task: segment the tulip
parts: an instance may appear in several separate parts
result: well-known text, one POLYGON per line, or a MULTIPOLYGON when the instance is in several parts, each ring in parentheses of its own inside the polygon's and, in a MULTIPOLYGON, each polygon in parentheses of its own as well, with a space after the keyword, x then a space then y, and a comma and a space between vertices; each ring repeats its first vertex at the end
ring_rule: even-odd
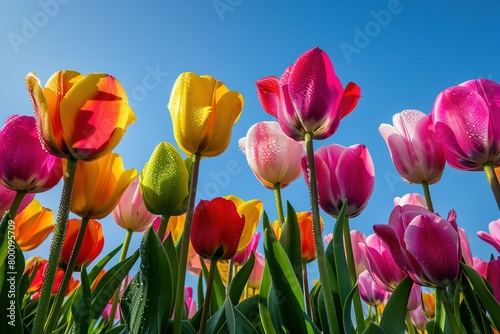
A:
POLYGON ((248 287, 254 289, 258 289, 260 286, 264 269, 265 264, 265 260, 264 255, 258 252, 255 252, 255 261, 254 266, 248 280, 248 287))
POLYGON ((172 120, 174 135, 177 143, 183 152, 190 156, 198 153, 203 157, 214 157, 225 151, 229 143, 232 128, 240 116, 244 102, 241 94, 230 90, 220 81, 208 75, 199 76, 190 72, 183 72, 176 80, 173 87, 168 105, 172 120))
MULTIPOLYGON (((162 241, 163 241, 167 238, 170 233, 173 239, 174 244, 177 244, 183 232, 186 214, 183 214, 178 216, 171 216, 168 221, 165 235, 162 241)), ((155 232, 158 232, 161 224, 162 218, 158 217, 153 220, 152 225, 155 232)))
POLYGON ((439 94, 435 101, 431 115, 433 119, 435 129, 438 140, 443 143, 446 155, 446 160, 451 167, 462 170, 476 171, 483 170, 483 165, 490 162, 495 166, 500 166, 500 129, 498 125, 500 114, 500 84, 488 79, 469 80, 459 85, 448 88, 439 94))
POLYGON ((188 312, 188 319, 192 318, 196 313, 197 311, 197 307, 196 302, 193 298, 193 289, 190 287, 185 287, 185 291, 184 296, 185 301, 188 312))
POLYGON ((500 219, 490 222, 488 226, 490 234, 486 233, 487 232, 481 231, 477 232, 477 235, 484 241, 488 243, 494 247, 499 253, 500 251, 500 219))
POLYGON ((498 259, 490 260, 488 264, 487 274, 486 277, 489 283, 491 284, 493 291, 495 299, 500 303, 500 256, 498 259))
POLYGON ((168 216, 181 214, 185 212, 185 207, 182 211, 180 208, 188 194, 188 185, 189 175, 184 162, 176 149, 170 143, 162 142, 156 146, 149 160, 145 165, 140 176, 140 185, 142 197, 147 208, 151 213, 168 216))
POLYGON ((262 215, 263 211, 263 204, 261 200, 250 200, 245 202, 240 198, 234 195, 225 196, 225 199, 231 200, 236 206, 239 215, 244 216, 245 220, 245 225, 238 245, 237 252, 242 252, 249 244, 256 229, 262 215))
POLYGON ((14 220, 14 234, 17 242, 22 251, 29 251, 39 246, 55 228, 54 221, 54 214, 52 210, 43 207, 38 200, 34 200, 16 216, 14 220))
MULTIPOLYGON (((30 263, 26 270, 31 276, 36 268, 36 273, 35 273, 28 289, 27 293, 31 294, 31 299, 36 299, 40 297, 41 288, 44 280, 45 272, 48 262, 48 261, 39 257, 30 261, 28 260, 26 264, 30 263)), ((61 283, 64 273, 63 269, 57 268, 56 278, 52 287, 52 294, 56 293, 61 283)), ((71 279, 65 294, 66 296, 72 293, 79 285, 79 281, 75 280, 71 277, 71 279)))
POLYGON ((360 88, 352 82, 348 84, 344 90, 340 81, 336 75, 330 59, 324 51, 316 47, 307 51, 298 58, 295 63, 286 69, 280 79, 272 76, 260 79, 256 82, 259 99, 265 111, 277 118, 284 133, 297 141, 304 140, 305 133, 312 133, 314 139, 323 139, 332 135, 336 130, 341 119, 347 115, 354 109, 361 94, 360 88))
POLYGON ((249 165, 258 180, 267 188, 273 190, 277 183, 281 189, 286 187, 300 176, 302 171, 301 169, 300 160, 305 154, 305 149, 302 143, 300 143, 286 136, 281 129, 278 122, 267 121, 254 124, 248 131, 246 137, 240 139, 238 143, 241 149, 245 154, 249 165))
POLYGON ((135 121, 135 116, 128 102, 127 95, 118 80, 108 74, 94 73, 83 75, 75 71, 65 70, 54 73, 43 88, 39 80, 33 72, 26 75, 26 85, 32 101, 42 146, 51 154, 64 158, 71 156, 76 159, 87 160, 92 160, 111 152, 119 142, 126 130, 127 126, 135 121))
POLYGON ((236 206, 232 201, 219 197, 210 201, 202 200, 196 207, 194 213, 191 234, 191 240, 193 247, 198 254, 205 258, 227 260, 233 257, 237 251, 239 242, 245 225, 245 217, 241 217, 236 206))
MULTIPOLYGON (((321 148, 314 153, 318 188, 319 204, 324 211, 333 216, 337 217, 345 200, 349 203, 346 210, 347 217, 356 217, 364 210, 373 191, 375 176, 373 163, 367 147, 360 144, 351 146, 347 148, 336 144, 332 144, 321 148)), ((309 178, 307 163, 305 156, 302 160, 302 168, 307 182, 309 178)))
POLYGON ((435 296, 437 296, 433 293, 427 293, 423 292, 421 298, 423 306, 423 311, 424 309, 425 313, 429 319, 434 319, 435 315, 435 305, 436 307, 435 296))
POLYGON ((474 257, 473 260, 473 269, 477 271, 482 277, 486 278, 487 276, 488 262, 485 261, 480 258, 476 257, 474 257))
POLYGON ((460 252, 460 241, 455 220, 449 217, 447 220, 419 206, 406 205, 402 207, 398 206, 394 208, 391 214, 388 225, 374 225, 374 232, 385 242, 398 266, 407 273, 414 282, 423 286, 444 288, 456 280, 459 272, 460 252))
POLYGON ((127 230, 130 230, 134 232, 141 232, 147 229, 149 225, 153 222, 157 216, 148 211, 142 199, 139 184, 139 180, 137 177, 124 192, 118 204, 112 212, 114 219, 118 225, 127 230))
POLYGON ((237 253, 233 258, 233 262, 235 266, 240 266, 244 265, 249 258, 252 252, 256 252, 258 244, 261 235, 261 231, 253 235, 251 240, 247 247, 241 253, 237 253))
POLYGON ((398 172, 408 183, 415 184, 423 184, 421 183, 433 184, 439 181, 443 172, 445 165, 445 154, 441 142, 437 140, 434 131, 431 117, 418 110, 405 110, 393 116, 393 122, 394 126, 387 124, 383 124, 379 127, 379 131, 386 142, 390 152, 392 160, 398 172))
POLYGON ((381 288, 375 281, 367 270, 364 270, 359 276, 358 284, 359 292, 362 300, 369 305, 373 306, 377 306, 382 304, 386 302, 389 297, 390 293, 386 290, 381 288))
POLYGON ((9 189, 31 193, 37 193, 47 191, 56 185, 62 177, 62 164, 61 159, 46 152, 41 145, 38 136, 35 118, 30 116, 12 115, 6 119, 3 127, 0 131, 0 182, 9 189))
MULTIPOLYGON (((11 206, 16 196, 16 191, 10 190, 12 189, 7 188, 0 183, 0 215, 2 218, 5 213, 11 206)), ((36 195, 33 193, 28 193, 24 198, 20 206, 18 211, 22 211, 33 199, 36 195)))
MULTIPOLYGON (((82 242, 82 246, 79 250, 75 265, 75 269, 77 272, 86 261, 91 262, 101 253, 104 243, 104 239, 102 233, 102 227, 100 223, 93 219, 89 219, 82 242)), ((70 257, 72 253, 81 224, 81 220, 77 219, 69 219, 67 226, 66 233, 62 248, 61 258, 59 263, 62 268, 66 268, 69 262, 70 257)))
MULTIPOLYGON (((300 232, 302 261, 304 263, 308 263, 314 261, 316 258, 316 248, 314 242, 313 230, 312 223, 312 212, 297 212, 297 218, 300 232)), ((320 216, 321 231, 323 231, 324 225, 323 219, 320 216)))
POLYGON ((414 310, 410 311, 409 312, 412 322, 419 331, 420 332, 425 332, 426 326, 426 322, 427 324, 428 320, 425 315, 423 310, 422 303, 420 303, 418 307, 414 310))
POLYGON ((426 200, 425 197, 417 193, 413 193, 409 194, 405 194, 403 197, 395 197, 394 200, 394 204, 395 206, 414 205, 420 206, 424 208, 427 208, 426 200))
MULTIPOLYGON (((355 230, 351 230, 350 233, 351 242, 354 262, 356 274, 358 276, 366 269, 365 264, 363 260, 363 254, 360 248, 360 244, 364 244, 366 241, 366 237, 359 231, 355 230)), ((324 236, 324 240, 327 245, 332 241, 333 237, 333 232, 324 236)), ((345 243, 344 246, 345 249, 345 243)))
POLYGON ((473 266, 473 259, 471 250, 466 231, 462 228, 458 228, 460 247, 462 261, 469 266, 473 266))
POLYGON ((122 195, 138 174, 137 169, 124 170, 122 158, 117 154, 111 153, 101 158, 90 162, 82 161, 78 162, 75 174, 75 184, 72 197, 71 207, 71 211, 82 218, 100 219, 108 215, 117 205, 122 195))

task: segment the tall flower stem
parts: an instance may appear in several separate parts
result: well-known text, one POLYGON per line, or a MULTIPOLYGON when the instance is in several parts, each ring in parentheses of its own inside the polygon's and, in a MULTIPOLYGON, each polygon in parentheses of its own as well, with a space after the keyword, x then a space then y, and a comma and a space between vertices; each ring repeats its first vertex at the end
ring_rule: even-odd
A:
POLYGON ((57 267, 61 252, 64 238, 66 231, 66 227, 69 214, 75 174, 77 164, 77 160, 71 156, 68 156, 65 177, 56 223, 56 227, 52 241, 49 255, 48 264, 46 269, 40 297, 34 321, 32 334, 42 334, 43 332, 44 322, 46 319, 50 304, 51 293, 55 278, 57 267))
POLYGON ((229 287, 233 278, 234 273, 233 275, 234 263, 233 258, 231 258, 228 263, 228 267, 227 282, 226 292, 226 296, 228 296, 229 291, 229 287))
POLYGON ((431 198, 430 193, 428 182, 424 181, 422 181, 422 185, 426 201, 427 209, 432 212, 434 212, 434 210, 431 198))
POLYGON ((208 313, 210 306, 210 302, 212 290, 214 276, 215 272, 217 269, 217 259, 211 259, 211 262, 209 272, 209 276, 207 280, 207 288, 205 296, 201 319, 200 326, 199 334, 204 334, 208 315, 208 313))
POLYGON ((26 191, 17 191, 13 201, 10 207, 9 211, 11 219, 14 220, 15 216, 16 216, 20 206, 27 193, 26 191))
POLYGON ((483 167, 485 172, 489 183, 491 187, 497 203, 497 205, 500 210, 500 186, 499 181, 495 173, 494 167, 492 162, 488 162, 483 165, 483 167))
POLYGON ((284 223, 284 215, 282 202, 281 193, 280 183, 279 182, 275 184, 274 185, 274 189, 275 199, 278 217, 279 224, 281 227, 284 223))
POLYGON ((181 324, 182 310, 184 302, 184 290, 186 270, 191 228, 198 180, 199 169, 201 157, 199 153, 195 153, 193 156, 192 165, 192 177, 190 189, 184 229, 182 234, 179 259, 179 267, 177 281, 175 306, 174 317, 174 334, 181 334, 181 324))
MULTIPOLYGON (((133 232, 132 230, 128 229, 125 238, 124 242, 122 246, 122 251, 120 257, 120 262, 124 261, 126 258, 131 239, 133 232)), ((121 285, 120 286, 114 294, 113 299, 112 305, 109 317, 109 321, 111 325, 113 324, 118 304, 121 285)))
POLYGON ((321 283, 329 329, 329 332, 333 334, 340 334, 340 329, 337 322, 334 318, 336 313, 328 274, 327 263, 324 250, 321 230, 317 187, 313 143, 313 138, 312 133, 306 133, 305 136, 306 150, 309 173, 309 188, 311 204, 311 209, 313 216, 313 231, 316 248, 318 265, 321 283))
POLYGON ((450 299, 448 297, 446 293, 446 289, 438 288, 437 289, 437 293, 442 298, 440 298, 443 305, 450 324, 452 331, 453 334, 460 334, 461 332, 459 328, 459 326, 456 320, 455 315, 453 308, 453 303, 450 303, 450 299))
MULTIPOLYGON (((355 268, 354 258, 351 239, 350 234, 350 230, 348 217, 346 217, 344 221, 344 225, 343 229, 344 237, 345 249, 347 260, 348 267, 350 276, 353 286, 357 283, 356 266, 355 268)), ((354 309, 358 328, 358 332, 364 331, 365 325, 361 300, 358 289, 356 293, 354 293, 353 300, 354 309)))
POLYGON ((310 298, 308 280, 307 267, 307 263, 303 261, 302 265, 303 273, 304 292, 306 305, 306 309, 307 315, 311 318, 312 318, 312 314, 310 298))
POLYGON ((166 233, 167 225, 168 227, 168 222, 170 218, 170 216, 166 215, 162 215, 161 222, 157 232, 159 238, 162 243, 163 241, 166 233))
POLYGON ((58 319, 59 315, 59 311, 63 301, 68 286, 74 270, 75 266, 79 253, 84 238, 85 232, 90 218, 83 218, 80 227, 74 246, 72 250, 70 258, 61 283, 58 289, 55 300, 49 315, 49 319, 45 329, 45 333, 51 333, 58 319))
MULTIPOLYGON (((435 320, 434 331, 436 331, 436 328, 440 328, 440 331, 444 333, 445 320, 445 311, 444 306, 441 300, 441 294, 439 290, 441 290, 439 288, 435 288, 435 320)), ((446 298, 446 295, 443 296, 446 298)))

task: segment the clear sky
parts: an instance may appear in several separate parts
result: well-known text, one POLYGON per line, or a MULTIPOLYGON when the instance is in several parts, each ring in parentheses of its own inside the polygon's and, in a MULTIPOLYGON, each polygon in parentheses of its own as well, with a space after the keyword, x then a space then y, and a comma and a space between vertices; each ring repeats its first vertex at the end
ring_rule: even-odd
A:
MULTIPOLYGON (((378 128, 381 123, 392 123, 392 115, 405 109, 418 109, 429 114, 435 98, 445 88, 482 77, 500 81, 500 2, 496 0, 458 1, 337 1, 187 0, 151 1, 42 0, 28 2, 0 1, 0 120, 11 114, 34 114, 24 83, 24 75, 34 70, 43 83, 57 70, 72 69, 83 73, 106 72, 118 78, 125 88, 137 117, 115 151, 123 156, 126 167, 141 169, 160 140, 175 144, 167 105, 171 89, 177 76, 185 71, 211 75, 224 82, 230 89, 241 92, 246 100, 242 115, 234 128, 232 140, 226 152, 216 158, 202 160, 198 199, 233 194, 247 200, 260 197, 271 219, 276 219, 273 194, 256 180, 237 144, 237 140, 245 135, 249 127, 260 120, 273 120, 262 108, 258 100, 254 81, 264 76, 279 75, 306 50, 318 46, 328 53, 343 84, 353 80, 362 88, 362 96, 357 107, 341 124, 337 132, 330 138, 315 142, 315 148, 336 142, 345 146, 362 143, 368 146, 374 162, 376 175, 375 191, 367 208, 359 217, 351 220, 351 228, 360 230, 367 235, 373 233, 372 224, 386 224, 395 198, 409 192, 422 192, 420 185, 408 185, 398 175, 378 128), (232 173, 227 180, 221 177, 229 168, 232 173)), ((446 167, 442 180, 431 188, 435 209, 445 217, 451 207, 457 211, 459 225, 467 231, 474 255, 487 259, 496 250, 476 237, 476 231, 487 230, 487 224, 500 216, 484 173, 459 171, 446 167)), ((283 198, 290 201, 298 211, 310 210, 305 181, 301 178, 283 191, 283 198)), ((102 220, 106 241, 104 252, 108 252, 123 241, 125 232, 109 217, 102 220)), ((61 185, 38 197, 43 205, 57 211, 61 185)), ((324 214, 326 234, 333 231, 333 219, 324 214)), ((47 242, 35 252, 47 257, 47 242)), ((140 236, 134 235, 132 247, 138 247, 140 236)))

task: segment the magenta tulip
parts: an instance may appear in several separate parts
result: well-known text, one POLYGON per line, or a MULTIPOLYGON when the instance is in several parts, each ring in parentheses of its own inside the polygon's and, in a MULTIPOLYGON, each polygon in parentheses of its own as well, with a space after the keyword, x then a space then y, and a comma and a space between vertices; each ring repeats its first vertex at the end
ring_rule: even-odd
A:
POLYGON ((438 182, 443 172, 446 160, 444 150, 441 143, 437 140, 434 131, 431 117, 418 110, 405 110, 393 116, 393 126, 386 124, 380 125, 379 130, 389 149, 392 160, 399 174, 408 182, 412 184, 420 184, 424 182, 431 184, 438 182))
POLYGON ((358 283, 359 293, 363 301, 369 305, 373 306, 377 306, 382 304, 386 302, 389 297, 390 293, 386 290, 380 287, 374 280, 370 274, 366 269, 359 276, 358 283))
POLYGON ((488 281, 491 285, 492 286, 495 299, 500 303, 500 256, 499 258, 494 260, 490 260, 488 264, 487 276, 486 277, 488 281))
POLYGON ((278 118, 279 123, 284 133, 295 140, 304 140, 304 133, 312 133, 314 139, 323 139, 332 135, 336 130, 341 119, 354 109, 361 94, 360 88, 355 83, 349 83, 344 90, 341 83, 334 70, 331 60, 324 51, 316 47, 302 54, 295 63, 286 69, 280 79, 276 77, 264 77, 256 82, 259 99, 266 112, 278 118))
POLYGON ((452 213, 447 220, 419 206, 406 205, 402 207, 398 206, 393 209, 388 225, 374 225, 374 231, 387 245, 397 265, 406 272, 415 283, 423 286, 444 288, 457 279, 459 271, 459 263, 461 258, 459 233, 452 213))
POLYGON ((30 116, 16 115, 12 115, 6 119, 3 127, 0 131, 0 182, 7 188, 17 191, 22 191, 30 193, 38 193, 46 191, 52 188, 59 182, 63 175, 61 158, 56 157, 48 153, 43 149, 38 136, 35 118, 30 116))
MULTIPOLYGON (((337 217, 342 207, 344 200, 348 201, 346 213, 347 217, 355 217, 361 213, 366 206, 374 188, 375 175, 373 162, 366 146, 360 144, 351 146, 347 148, 336 144, 332 144, 321 148, 314 153, 318 188, 319 203, 323 210, 332 216, 337 217)), ((302 168, 308 184, 309 176, 306 157, 302 157, 302 168)))
POLYGON ((432 112, 432 116, 438 140, 443 143, 448 164, 455 169, 477 171, 483 170, 483 165, 490 162, 495 166, 500 166, 500 84, 488 79, 479 79, 464 82, 458 86, 450 87, 439 94, 435 101, 432 112))
POLYGON ((426 200, 425 197, 417 193, 409 193, 411 194, 406 194, 402 197, 396 197, 394 200, 394 204, 395 206, 414 205, 420 206, 426 208, 427 208, 426 200))
MULTIPOLYGON (((5 187, 0 183, 0 220, 8 209, 9 210, 13 202, 16 195, 16 191, 10 189, 5 187)), ((20 212, 32 201, 36 194, 32 193, 26 195, 23 200, 18 210, 20 212)))
POLYGON ((259 181, 267 188, 273 190, 275 184, 279 184, 280 188, 284 188, 299 177, 301 173, 300 159, 305 155, 305 150, 303 144, 292 139, 285 135, 277 122, 269 121, 256 123, 248 131, 246 137, 240 139, 238 143, 240 147, 245 154, 250 167, 259 181))
POLYGON ((253 235, 250 242, 244 251, 235 255, 233 258, 233 262, 235 266, 240 266, 244 265, 249 258, 252 252, 256 252, 258 244, 261 235, 261 231, 253 235))
POLYGON ((487 232, 481 231, 477 232, 477 235, 484 241, 488 243, 494 247, 499 253, 500 251, 500 219, 499 219, 492 222, 490 222, 488 226, 490 234, 486 233, 487 232))

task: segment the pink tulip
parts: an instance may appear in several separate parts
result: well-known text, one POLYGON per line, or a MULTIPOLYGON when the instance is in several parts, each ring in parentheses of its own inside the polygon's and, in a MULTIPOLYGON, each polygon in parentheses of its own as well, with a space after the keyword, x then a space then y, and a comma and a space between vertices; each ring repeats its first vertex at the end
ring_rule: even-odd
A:
POLYGON ((421 206, 422 207, 427 208, 426 200, 425 197, 417 193, 413 193, 409 194, 406 194, 402 197, 395 197, 394 201, 394 205, 396 206, 413 205, 421 206))
MULTIPOLYGON (((5 187, 0 183, 0 220, 8 209, 9 210, 16 195, 16 191, 10 189, 5 187)), ((28 193, 24 198, 18 210, 18 212, 20 212, 32 201, 36 194, 32 193, 28 193)))
POLYGON ((488 79, 479 79, 464 82, 458 86, 450 87, 439 94, 435 101, 431 115, 433 120, 438 140, 443 143, 448 164, 454 168, 462 170, 478 171, 483 170, 483 165, 488 162, 492 162, 494 166, 500 166, 500 84, 488 79))
POLYGON ((323 139, 332 135, 336 130, 341 119, 347 115, 354 109, 361 94, 360 88, 355 83, 349 83, 344 90, 340 81, 336 75, 330 59, 324 51, 316 47, 302 54, 295 63, 286 69, 280 79, 272 76, 260 79, 256 82, 259 99, 266 112, 278 118, 279 123, 284 133, 297 141, 304 140, 304 133, 312 133, 314 139, 323 139))
POLYGON ((265 264, 265 260, 264 255, 258 252, 255 252, 255 261, 253 269, 249 277, 248 282, 248 286, 249 288, 258 289, 260 286, 264 269, 265 264))
MULTIPOLYGON (((323 210, 332 216, 337 217, 344 202, 347 198, 348 203, 346 214, 349 217, 355 217, 361 213, 366 206, 374 188, 375 175, 373 162, 366 146, 360 144, 351 146, 347 148, 336 144, 332 144, 321 148, 314 153, 318 188, 319 203, 323 210)), ((308 184, 309 176, 306 157, 302 157, 302 168, 308 184)))
POLYGON ((38 136, 35 118, 30 116, 12 115, 6 119, 3 127, 0 131, 0 182, 7 188, 17 191, 25 191, 31 193, 37 193, 46 191, 52 188, 59 182, 63 175, 61 158, 56 157, 48 153, 43 149, 38 136))
POLYGON ((488 266, 486 278, 491 285, 492 286, 495 299, 500 303, 500 257, 497 259, 489 261, 488 266))
POLYGON ((193 298, 193 289, 190 287, 185 287, 184 292, 184 299, 187 307, 188 313, 188 319, 192 318, 196 313, 197 311, 197 306, 196 302, 193 298))
POLYGON ((412 311, 416 309, 421 303, 422 298, 421 295, 422 295, 421 286, 417 284, 413 283, 412 288, 411 287, 409 298, 407 304, 407 309, 408 311, 412 311))
POLYGON ((389 297, 390 293, 379 286, 375 281, 367 270, 364 270, 359 276, 358 283, 359 293, 363 301, 369 305, 373 306, 377 306, 382 304, 386 302, 389 297))
POLYGON ((123 194, 118 204, 112 212, 113 217, 117 224, 123 228, 135 232, 141 232, 148 228, 157 216, 148 211, 142 199, 139 184, 139 178, 137 177, 128 187, 123 194))
POLYGON ((484 241, 488 243, 494 247, 499 253, 500 251, 500 219, 499 219, 492 222, 490 222, 488 226, 490 234, 486 233, 487 232, 481 231, 477 232, 477 235, 484 241))
POLYGON ((249 258, 252 252, 256 252, 258 244, 261 234, 261 232, 258 232, 253 235, 249 244, 245 249, 245 250, 240 253, 236 254, 233 258, 233 262, 235 266, 240 266, 244 265, 249 258))
POLYGON ((473 260, 473 269, 475 269, 480 275, 486 279, 487 275, 488 266, 488 262, 485 261, 480 258, 476 257, 474 257, 473 260))
POLYGON ((409 311, 409 313, 413 323, 420 332, 424 332, 426 328, 426 326, 425 326, 428 321, 424 313, 424 312, 422 304, 421 302, 418 307, 415 310, 409 311))
POLYGON ((385 243, 389 249, 397 265, 406 272, 415 283, 424 286, 445 288, 457 278, 459 271, 459 264, 461 257, 459 235, 452 213, 447 220, 419 206, 406 205, 402 207, 398 206, 393 209, 388 225, 374 225, 374 231, 385 243))
POLYGON ((394 126, 387 124, 383 124, 379 127, 379 131, 386 142, 390 152, 394 165, 401 176, 408 182, 414 184, 420 184, 424 182, 431 184, 438 182, 443 172, 446 160, 444 150, 441 144, 436 138, 434 131, 431 117, 418 110, 405 110, 393 116, 393 122, 394 126))
POLYGON ((403 270, 397 266, 392 254, 383 242, 377 235, 374 234, 367 237, 365 242, 358 244, 362 255, 362 259, 368 271, 377 284, 384 289, 391 292, 394 291, 397 286, 401 281, 401 280, 407 276, 403 270))
POLYGON ((470 246, 466 232, 463 228, 458 228, 461 255, 464 263, 468 265, 468 266, 472 266, 473 264, 473 259, 471 250, 470 246))
POLYGON ((240 147, 245 154, 250 167, 259 181, 268 189, 274 189, 274 184, 279 184, 280 188, 284 188, 299 177, 301 173, 300 159, 305 155, 305 150, 303 144, 296 141, 285 135, 277 122, 271 121, 255 123, 248 131, 246 137, 240 139, 238 143, 240 147))
POLYGON ((366 237, 359 231, 355 230, 351 230, 350 233, 351 242, 354 261, 356 272, 357 276, 358 275, 366 269, 365 265, 362 258, 363 258, 362 252, 361 252, 359 244, 364 242, 366 241, 366 237))
POLYGON ((324 236, 324 240, 327 246, 332 240, 333 238, 333 233, 330 233, 324 236))

